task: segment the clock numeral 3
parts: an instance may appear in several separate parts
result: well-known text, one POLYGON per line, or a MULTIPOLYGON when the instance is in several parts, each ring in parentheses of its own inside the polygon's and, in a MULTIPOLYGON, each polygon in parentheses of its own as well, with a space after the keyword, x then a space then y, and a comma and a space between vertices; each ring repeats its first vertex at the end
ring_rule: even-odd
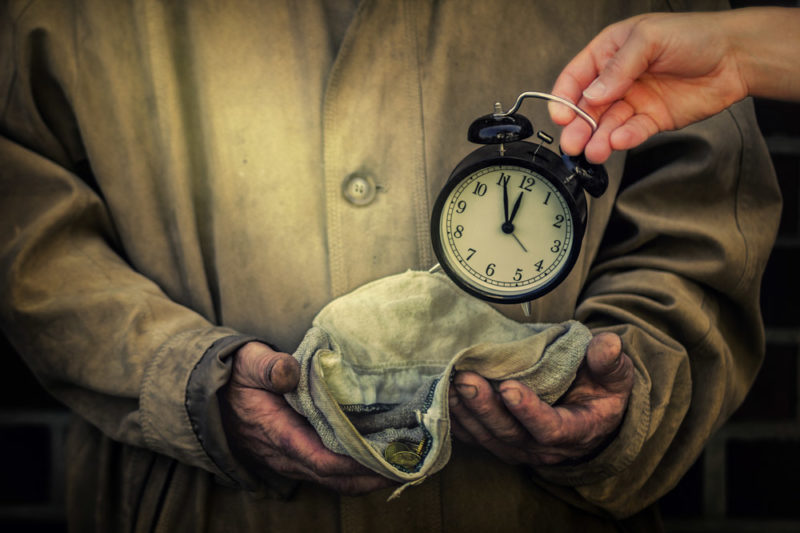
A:
POLYGON ((561 244, 562 244, 560 240, 554 240, 554 243, 552 247, 550 248, 551 252, 557 253, 561 248, 561 244))

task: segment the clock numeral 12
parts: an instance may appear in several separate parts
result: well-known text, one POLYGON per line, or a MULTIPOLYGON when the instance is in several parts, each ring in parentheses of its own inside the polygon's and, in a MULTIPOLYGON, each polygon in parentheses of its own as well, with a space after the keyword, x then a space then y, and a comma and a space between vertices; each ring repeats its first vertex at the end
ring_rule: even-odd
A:
POLYGON ((535 178, 528 176, 523 176, 519 185, 518 188, 522 189, 526 191, 531 192, 533 187, 535 183, 535 178))

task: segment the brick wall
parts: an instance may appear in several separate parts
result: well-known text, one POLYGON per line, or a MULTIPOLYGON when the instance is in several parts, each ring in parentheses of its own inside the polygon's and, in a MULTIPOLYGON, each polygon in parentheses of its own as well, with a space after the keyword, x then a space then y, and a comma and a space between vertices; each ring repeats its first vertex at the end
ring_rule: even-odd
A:
MULTIPOLYGON (((732 419, 709 442, 705 452, 674 490, 661 502, 668 532, 775 533, 800 531, 800 419, 800 211, 800 105, 758 100, 757 109, 760 123, 769 146, 784 195, 784 208, 778 241, 771 257, 763 285, 762 306, 767 327, 767 357, 761 372, 748 398, 732 419)), ((0 337, 0 357, 4 369, 0 378, 0 531, 65 532, 63 476, 65 465, 61 451, 68 415, 64 409, 47 395, 5 341, 0 337)), ((780 2, 734 2, 734 5, 775 4, 780 2)), ((783 5, 800 5, 800 2, 782 2, 783 5)))

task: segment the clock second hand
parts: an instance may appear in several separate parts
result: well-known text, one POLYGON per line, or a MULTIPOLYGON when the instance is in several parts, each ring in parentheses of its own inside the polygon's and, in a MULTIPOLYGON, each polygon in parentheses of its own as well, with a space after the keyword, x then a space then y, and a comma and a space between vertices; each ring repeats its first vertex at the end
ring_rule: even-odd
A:
POLYGON ((511 233, 511 236, 514 237, 514 238, 526 253, 529 251, 527 249, 523 244, 514 233, 511 233))

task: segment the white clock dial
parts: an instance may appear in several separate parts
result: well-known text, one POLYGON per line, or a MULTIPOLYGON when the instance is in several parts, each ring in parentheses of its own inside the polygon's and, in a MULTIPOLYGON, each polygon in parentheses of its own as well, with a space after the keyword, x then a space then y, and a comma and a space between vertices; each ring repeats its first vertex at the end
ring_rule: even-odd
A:
POLYGON ((512 298, 527 294, 546 285, 569 264, 575 237, 574 223, 567 202, 555 185, 539 174, 527 168, 511 165, 495 165, 482 168, 462 179, 449 193, 442 208, 439 224, 439 235, 446 262, 453 273, 465 283, 482 293, 501 298, 512 298))

